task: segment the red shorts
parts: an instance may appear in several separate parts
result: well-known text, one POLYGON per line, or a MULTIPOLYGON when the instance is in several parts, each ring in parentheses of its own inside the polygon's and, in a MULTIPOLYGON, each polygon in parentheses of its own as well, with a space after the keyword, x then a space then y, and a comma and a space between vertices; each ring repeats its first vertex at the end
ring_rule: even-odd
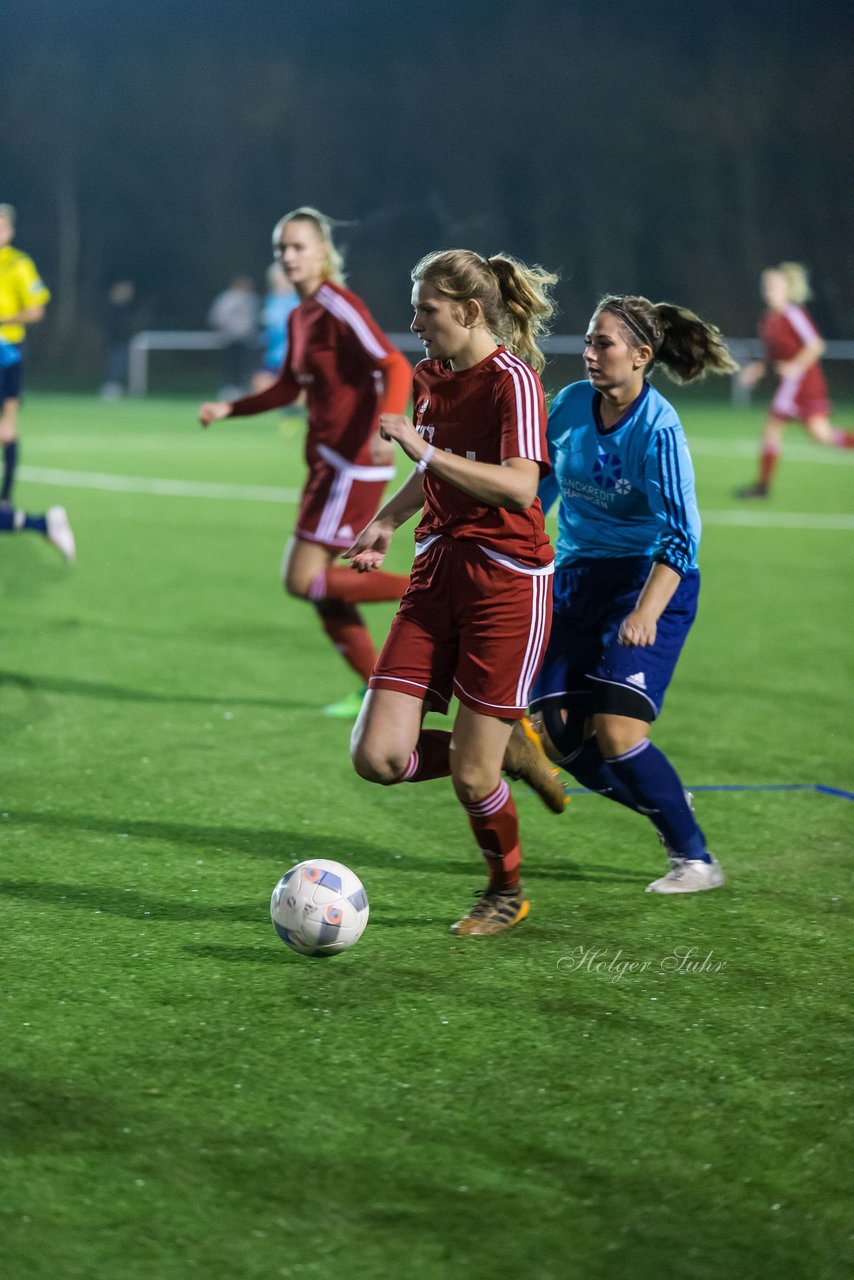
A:
POLYGON ((371 520, 379 507, 386 482, 396 474, 393 466, 357 466, 323 445, 319 445, 320 458, 311 464, 307 482, 303 490, 294 533, 298 538, 320 544, 332 551, 339 551, 350 546, 358 534, 371 520))
POLYGON ((771 408, 777 418, 806 422, 811 418, 829 416, 831 408, 824 376, 820 366, 814 364, 801 375, 783 378, 774 396, 771 408))
POLYGON ((553 564, 534 568, 487 551, 474 542, 437 536, 417 546, 409 584, 369 683, 371 688, 396 690, 430 702, 431 709, 446 713, 452 693, 465 705, 480 714, 505 719, 519 719, 526 713, 531 685, 541 665, 551 626, 553 564))

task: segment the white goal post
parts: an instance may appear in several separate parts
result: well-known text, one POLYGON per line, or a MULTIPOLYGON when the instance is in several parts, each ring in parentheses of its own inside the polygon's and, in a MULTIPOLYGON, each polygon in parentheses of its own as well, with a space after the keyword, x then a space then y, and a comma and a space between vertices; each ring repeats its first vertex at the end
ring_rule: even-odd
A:
MULTIPOLYGON (((147 330, 135 334, 129 344, 129 369, 128 390, 131 395, 142 396, 148 394, 150 377, 150 353, 154 351, 213 351, 221 349, 224 343, 220 335, 212 331, 147 330)), ((580 355, 584 348, 584 335, 555 335, 542 341, 542 348, 548 355, 580 355)), ((735 338, 728 340, 728 344, 739 363, 762 356, 764 350, 758 338, 735 338)), ((823 359, 854 360, 854 341, 827 341, 823 359)), ((424 352, 421 343, 411 332, 388 334, 390 341, 401 351, 417 354, 424 352)), ((732 378, 732 397, 735 402, 748 403, 751 395, 732 378)))

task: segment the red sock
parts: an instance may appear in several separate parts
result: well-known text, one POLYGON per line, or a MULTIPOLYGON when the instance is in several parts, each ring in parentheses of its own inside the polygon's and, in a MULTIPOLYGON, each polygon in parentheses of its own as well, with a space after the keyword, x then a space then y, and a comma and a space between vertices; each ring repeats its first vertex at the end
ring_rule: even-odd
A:
POLYGON ((360 574, 351 568, 333 567, 317 574, 311 584, 308 598, 315 602, 332 598, 354 603, 390 601, 400 599, 409 583, 409 576, 394 574, 380 570, 360 574))
POLYGON ((450 776, 449 754, 451 735, 451 731, 426 729, 422 730, 415 750, 411 755, 405 772, 400 781, 417 782, 450 776))
POLYGON ((513 888, 519 885, 521 853, 518 835, 518 814, 507 783, 502 779, 494 791, 477 801, 463 805, 468 815, 470 824, 479 848, 487 863, 489 874, 489 889, 494 890, 504 890, 513 888))
POLYGON ((849 449, 854 448, 854 431, 839 429, 836 436, 836 443, 838 447, 847 448, 849 449))
POLYGON ((315 606, 320 617, 323 628, 342 657, 357 672, 365 685, 370 677, 377 655, 373 641, 358 611, 352 604, 333 599, 316 602, 315 606))
POLYGON ((760 462, 760 468, 759 483, 769 488, 779 460, 780 451, 778 447, 774 446, 765 446, 762 451, 760 462))

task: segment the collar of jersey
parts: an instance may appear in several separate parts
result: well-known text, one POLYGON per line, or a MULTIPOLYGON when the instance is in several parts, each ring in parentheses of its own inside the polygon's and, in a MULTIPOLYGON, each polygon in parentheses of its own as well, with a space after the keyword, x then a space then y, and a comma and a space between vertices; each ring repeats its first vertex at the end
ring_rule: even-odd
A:
POLYGON ((613 426, 607 428, 603 426, 600 411, 601 393, 595 390, 592 405, 595 425, 598 433, 602 435, 612 435, 626 424, 644 402, 650 390, 650 382, 644 381, 643 388, 639 394, 613 426))
POLYGON ((505 352, 506 348, 503 344, 499 344, 489 355, 473 366, 464 370, 455 370, 449 367, 449 362, 436 362, 439 369, 445 376, 457 378, 463 378, 471 375, 475 375, 481 371, 494 359, 505 352))

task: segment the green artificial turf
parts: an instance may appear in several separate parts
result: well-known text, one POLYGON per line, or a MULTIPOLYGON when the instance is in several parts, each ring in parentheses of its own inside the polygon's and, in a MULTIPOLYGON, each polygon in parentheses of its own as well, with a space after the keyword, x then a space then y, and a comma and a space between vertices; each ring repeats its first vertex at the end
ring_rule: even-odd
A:
MULTIPOLYGON (((277 569, 294 502, 115 491, 103 477, 299 489, 302 420, 275 415, 199 431, 190 400, 118 403, 32 394, 25 405, 19 503, 34 511, 64 501, 78 535, 79 563, 71 569, 36 535, 0 538, 0 720, 4 744, 0 837, 0 1269, 1 1280, 252 1280, 264 1278, 619 1280, 837 1279, 850 1263, 850 1215, 843 1196, 850 1162, 849 869, 854 823, 853 785, 850 717, 854 467, 792 430, 774 499, 758 508, 737 506, 731 490, 752 477, 761 412, 683 399, 705 523, 702 608, 654 736, 696 792, 698 816, 728 876, 721 892, 666 900, 642 892, 664 866, 654 831, 635 815, 585 793, 556 818, 516 783, 532 916, 497 939, 458 940, 447 931, 484 878, 464 817, 446 781, 380 790, 356 778, 348 764, 348 726, 319 713, 356 683, 322 637, 311 608, 283 597, 277 569), (350 864, 368 887, 372 920, 353 951, 315 962, 287 952, 268 923, 269 894, 285 867, 313 855, 350 864), (88 474, 78 488, 46 468, 88 474)), ((404 532, 392 552, 391 566, 405 571, 411 542, 404 532)), ((394 610, 374 605, 368 612, 379 641, 394 610)))

